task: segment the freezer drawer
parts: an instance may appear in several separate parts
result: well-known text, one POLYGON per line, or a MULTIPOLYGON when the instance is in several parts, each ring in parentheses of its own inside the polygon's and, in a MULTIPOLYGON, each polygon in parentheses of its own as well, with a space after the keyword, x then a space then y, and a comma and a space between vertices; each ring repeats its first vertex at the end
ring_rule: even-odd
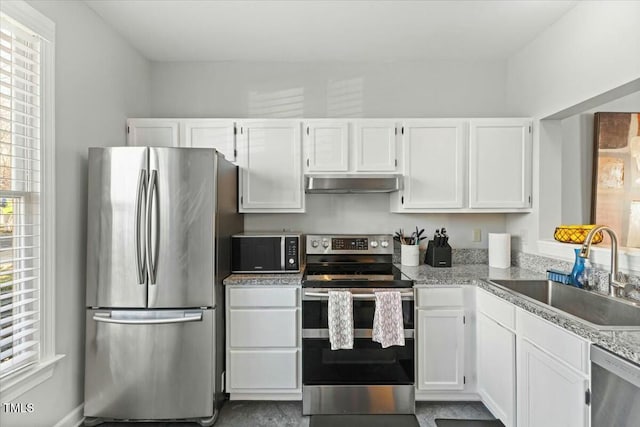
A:
POLYGON ((86 311, 86 363, 84 416, 89 417, 140 420, 154 420, 208 418, 213 416, 215 383, 214 374, 214 344, 215 324, 214 310, 90 310, 86 311))

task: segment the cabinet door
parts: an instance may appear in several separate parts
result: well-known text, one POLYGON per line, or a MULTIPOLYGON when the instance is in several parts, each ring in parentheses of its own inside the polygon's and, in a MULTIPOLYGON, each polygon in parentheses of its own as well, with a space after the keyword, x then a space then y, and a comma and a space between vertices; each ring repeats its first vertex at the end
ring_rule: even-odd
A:
POLYGON ((355 162, 355 170, 359 172, 375 172, 379 171, 386 172, 392 172, 397 170, 396 144, 397 144, 397 128, 395 122, 386 120, 364 120, 354 122, 355 150, 356 161, 355 162))
POLYGON ((515 334, 502 326, 482 313, 478 313, 477 322, 477 369, 478 391, 483 401, 493 414, 500 419, 506 427, 515 426, 515 409, 516 341, 515 334))
POLYGON ((127 119, 127 145, 132 146, 176 147, 179 147, 179 121, 168 119, 127 119))
POLYGON ((402 139, 403 161, 405 178, 403 196, 403 208, 462 208, 464 203, 465 149, 464 123, 459 121, 433 120, 404 122, 402 129, 402 139))
POLYGON ((339 121, 315 121, 306 123, 305 145, 307 170, 310 172, 346 172, 349 168, 349 127, 347 122, 339 121))
POLYGON ((297 308, 290 309, 229 309, 229 345, 234 348, 285 347, 297 347, 297 308))
POLYGON ((519 119, 505 119, 501 120, 474 120, 470 121, 469 160, 469 208, 527 208, 531 206, 531 122, 519 119))
POLYGON ((240 175, 240 212, 303 212, 304 206, 301 159, 301 122, 293 120, 266 120, 264 121, 248 121, 240 124, 240 140, 238 156, 238 163, 243 171, 240 175))
POLYGON ((203 119, 197 120, 183 120, 181 146, 199 148, 214 148, 221 152, 228 161, 236 162, 236 152, 234 130, 235 121, 229 120, 203 119))
POLYGON ((298 350, 294 349, 252 351, 248 350, 229 350, 229 357, 228 387, 226 392, 233 392, 238 389, 243 390, 251 390, 292 391, 299 388, 298 364, 298 350))
POLYGON ((585 377, 525 339, 518 339, 518 381, 517 385, 518 415, 518 427, 547 427, 551 425, 567 427, 584 427, 588 425, 588 407, 585 402, 585 394, 588 389, 589 382, 585 377))
POLYGON ((418 348, 417 352, 418 362, 418 390, 462 390, 464 386, 464 310, 432 310, 418 309, 418 332, 419 336, 417 342, 418 348))

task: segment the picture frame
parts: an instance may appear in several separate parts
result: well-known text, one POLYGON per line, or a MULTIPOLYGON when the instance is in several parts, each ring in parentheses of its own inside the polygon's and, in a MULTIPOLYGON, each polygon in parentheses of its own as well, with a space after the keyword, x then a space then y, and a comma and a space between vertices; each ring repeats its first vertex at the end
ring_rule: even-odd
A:
MULTIPOLYGON (((640 112, 596 112, 594 117, 593 171, 592 182, 591 223, 608 225, 616 232, 621 246, 632 247, 640 247, 640 112)), ((607 236, 605 242, 609 241, 607 236)))

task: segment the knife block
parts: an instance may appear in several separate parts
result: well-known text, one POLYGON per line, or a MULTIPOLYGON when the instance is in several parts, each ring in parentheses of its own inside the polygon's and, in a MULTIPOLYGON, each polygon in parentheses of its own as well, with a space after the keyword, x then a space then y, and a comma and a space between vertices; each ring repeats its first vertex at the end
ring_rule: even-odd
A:
POLYGON ((430 240, 428 243, 427 249, 425 257, 425 263, 434 267, 451 267, 452 254, 452 250, 451 246, 447 243, 442 246, 437 246, 433 240, 430 240))

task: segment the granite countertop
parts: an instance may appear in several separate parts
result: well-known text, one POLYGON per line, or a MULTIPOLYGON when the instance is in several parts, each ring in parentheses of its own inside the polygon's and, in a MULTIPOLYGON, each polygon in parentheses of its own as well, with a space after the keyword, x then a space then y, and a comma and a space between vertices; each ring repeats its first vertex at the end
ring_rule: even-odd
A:
POLYGON ((253 274, 249 273, 243 274, 232 274, 223 280, 223 285, 289 285, 300 286, 304 270, 304 265, 299 273, 263 273, 253 274))
POLYGON ((416 287, 426 287, 436 285, 475 285, 527 311, 532 313, 622 357, 640 364, 640 331, 600 331, 575 317, 552 309, 546 305, 505 290, 487 281, 493 279, 545 279, 545 274, 516 267, 505 269, 490 268, 486 265, 470 264, 472 265, 457 265, 450 268, 436 268, 426 265, 411 267, 398 265, 404 275, 414 280, 416 287))
POLYGON ((403 274, 414 281, 414 286, 419 287, 433 285, 447 285, 476 284, 477 279, 545 279, 545 274, 534 272, 517 267, 513 267, 506 269, 492 268, 485 264, 465 264, 455 265, 445 268, 436 268, 425 264, 413 267, 396 264, 403 274))
MULTIPOLYGON (((551 309, 547 306, 505 290, 488 282, 487 279, 545 279, 545 274, 532 271, 517 267, 505 269, 491 268, 485 264, 461 264, 448 268, 436 268, 426 265, 412 267, 396 264, 403 274, 415 282, 415 287, 458 285, 475 285, 525 310, 543 318, 616 354, 634 362, 640 364, 640 331, 600 331, 593 328, 576 318, 551 309)), ((224 285, 285 285, 300 286, 303 272, 283 274, 233 274, 224 280, 224 285)))

